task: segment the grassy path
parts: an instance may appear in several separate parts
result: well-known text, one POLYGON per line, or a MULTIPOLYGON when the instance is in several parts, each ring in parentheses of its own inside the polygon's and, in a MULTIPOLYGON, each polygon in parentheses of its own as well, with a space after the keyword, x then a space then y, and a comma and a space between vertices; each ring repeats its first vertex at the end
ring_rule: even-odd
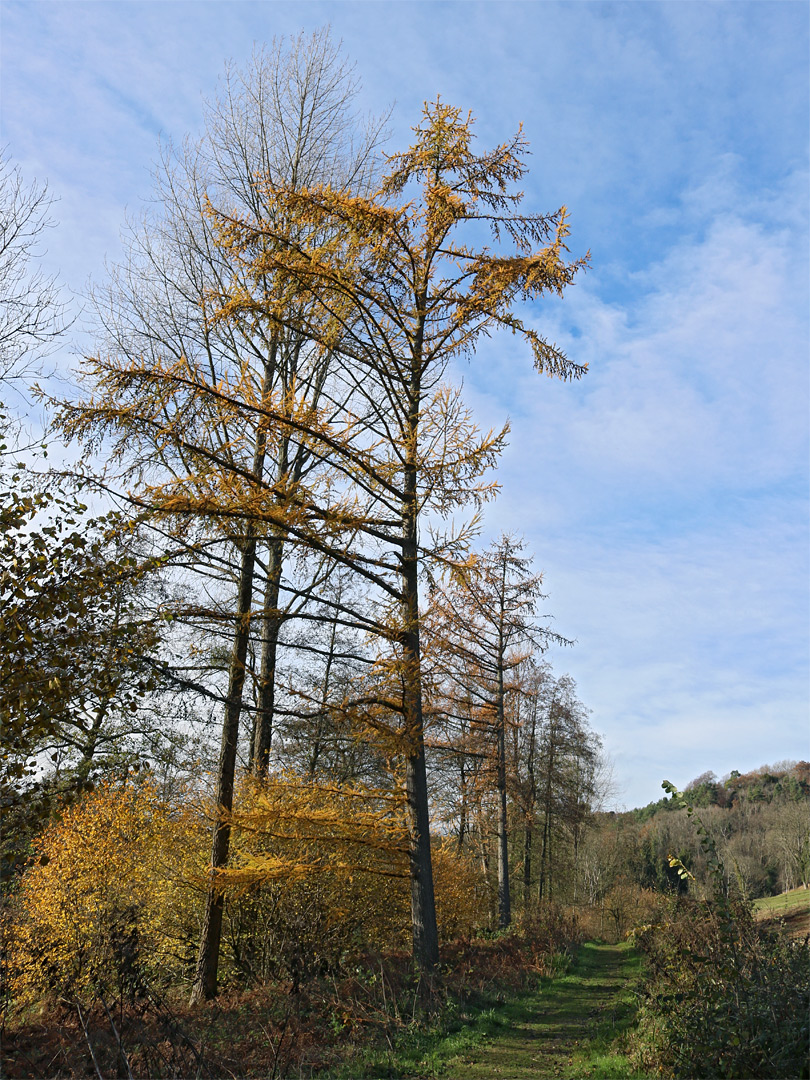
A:
POLYGON ((621 1051, 614 1045, 617 1039, 633 1022, 635 1011, 634 988, 640 976, 640 957, 626 945, 605 945, 590 943, 582 946, 569 973, 544 984, 541 988, 504 1005, 498 1012, 498 1026, 487 1045, 478 1045, 445 1060, 445 1074, 456 1080, 516 1080, 547 1077, 575 1080, 582 1078, 627 1078, 635 1075, 621 1051))

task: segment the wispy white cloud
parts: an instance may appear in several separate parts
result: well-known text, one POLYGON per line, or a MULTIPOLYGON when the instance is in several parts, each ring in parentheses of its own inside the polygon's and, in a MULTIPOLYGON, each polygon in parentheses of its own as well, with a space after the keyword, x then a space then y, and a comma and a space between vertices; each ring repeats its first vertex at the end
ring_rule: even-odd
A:
MULTIPOLYGON (((559 631, 578 638, 577 649, 558 658, 579 680, 585 701, 598 704, 594 722, 616 754, 626 801, 632 804, 658 797, 650 779, 660 775, 684 782, 705 768, 751 767, 770 758, 807 755, 808 503, 808 330, 806 232, 776 225, 754 200, 737 214, 721 210, 650 266, 634 272, 623 305, 600 298, 599 271, 537 324, 592 368, 581 384, 561 386, 538 377, 512 338, 488 348, 486 365, 467 370, 468 394, 490 424, 511 408, 513 438, 502 469, 503 495, 486 519, 490 530, 511 529, 526 533, 544 568, 559 631)), ((801 221, 804 208, 792 177, 781 194, 781 218, 801 221)), ((715 208, 718 201, 687 193, 686 200, 715 208)))
POLYGON ((557 663, 570 669, 618 761, 628 803, 655 798, 662 775, 683 783, 708 767, 720 771, 801 752, 807 698, 807 98, 809 9, 802 4, 518 3, 326 3, 161 2, 37 4, 4 0, 0 74, 3 140, 30 177, 48 178, 59 202, 46 266, 78 290, 116 254, 123 216, 148 196, 158 133, 177 139, 200 128, 203 96, 213 94, 227 58, 244 65, 256 43, 329 23, 357 63, 369 111, 394 101, 393 144, 404 145, 424 99, 437 95, 476 113, 482 145, 503 139, 522 122, 532 145, 525 206, 533 211, 572 208, 572 252, 593 251, 593 269, 564 298, 532 312, 538 328, 591 368, 583 383, 563 386, 536 376, 514 338, 493 341, 461 373, 481 424, 497 426, 510 413, 514 432, 500 472, 504 494, 486 518, 489 531, 524 531, 545 571, 559 630, 580 642, 557 663))
POLYGON ((491 423, 510 407, 515 434, 507 468, 522 488, 541 462, 547 473, 546 491, 566 504, 580 503, 583 491, 595 498, 601 514, 605 498, 624 502, 623 491, 693 501, 713 492, 751 493, 768 484, 800 481, 804 474, 808 405, 805 235, 724 214, 714 219, 700 240, 680 243, 652 266, 632 273, 624 304, 601 300, 599 270, 536 325, 591 369, 579 385, 559 386, 537 377, 513 338, 492 345, 466 379, 491 423))

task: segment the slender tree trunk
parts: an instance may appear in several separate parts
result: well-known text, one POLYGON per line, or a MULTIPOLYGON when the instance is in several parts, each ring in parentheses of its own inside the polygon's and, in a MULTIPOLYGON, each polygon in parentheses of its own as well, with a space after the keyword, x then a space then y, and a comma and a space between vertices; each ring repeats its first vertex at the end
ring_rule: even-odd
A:
MULTIPOLYGON (((418 548, 417 451, 420 399, 419 375, 421 339, 420 332, 412 364, 409 417, 409 441, 404 479, 402 570, 403 596, 403 633, 404 723, 406 742, 406 788, 409 822, 409 850, 414 960, 422 971, 430 972, 438 965, 439 955, 430 841, 429 814, 422 705, 419 604, 418 595, 418 548)), ((424 311, 425 299, 422 295, 420 309, 424 311)))
POLYGON ((552 809, 551 803, 552 795, 556 732, 553 719, 549 726, 549 742, 548 759, 543 808, 544 815, 539 881, 538 897, 541 902, 546 892, 547 881, 550 877, 550 836, 552 809))
POLYGON ((498 894, 499 928, 505 928, 511 924, 511 905, 508 852, 507 794, 506 785, 505 720, 503 674, 503 658, 501 654, 498 663, 497 711, 497 781, 498 803, 498 894))
MULTIPOLYGON (((81 747, 82 756, 77 768, 77 775, 83 781, 87 780, 91 771, 102 727, 108 715, 111 703, 117 684, 112 674, 114 670, 113 658, 115 634, 111 634, 109 642, 106 657, 100 661, 107 673, 106 680, 106 693, 96 710, 81 747)), ((115 628, 121 628, 121 606, 118 600, 115 610, 115 628)))
POLYGON ((321 714, 317 722, 315 736, 312 740, 308 768, 308 773, 310 780, 314 778, 317 766, 323 747, 323 733, 326 726, 325 720, 331 687, 331 675, 337 641, 337 615, 332 619, 328 654, 326 660, 321 692, 321 714))
POLYGON ((549 875, 550 842, 551 820, 550 793, 547 789, 544 810, 540 862, 538 895, 541 902, 546 894, 547 879, 549 875))
POLYGON ((230 827, 227 818, 233 806, 235 768, 247 653, 250 633, 250 622, 256 549, 256 538, 248 535, 242 554, 239 590, 236 616, 237 624, 233 643, 219 763, 211 862, 211 881, 208 889, 196 970, 191 996, 192 1004, 215 997, 217 990, 217 976, 224 903, 224 896, 215 883, 215 872, 226 865, 229 851, 230 827))
POLYGON ((523 895, 524 907, 528 910, 530 903, 531 873, 532 846, 533 832, 531 820, 527 818, 524 830, 523 887, 523 895))
POLYGON ((467 782, 465 764, 463 755, 460 760, 460 803, 458 839, 457 844, 459 852, 463 850, 465 838, 467 830, 467 782))
MULTIPOLYGON (((484 826, 481 813, 479 808, 475 821, 478 840, 478 853, 482 871, 485 881, 489 882, 490 868, 489 841, 484 826)), ((489 890, 487 887, 487 893, 489 896, 489 890)))
POLYGON ((94 756, 96 752, 100 730, 109 710, 111 694, 102 701, 94 716, 81 749, 82 756, 77 768, 77 776, 83 781, 87 780, 93 765, 94 756))
POLYGON ((261 650, 257 712, 251 756, 251 771, 258 777, 267 777, 270 752, 273 732, 276 664, 278 643, 281 622, 278 610, 283 554, 283 539, 275 537, 268 542, 267 559, 267 574, 264 593, 261 623, 261 650))
POLYGON ((507 562, 505 557, 502 562, 499 600, 498 639, 496 662, 497 668, 496 701, 497 755, 498 833, 498 893, 499 927, 503 929, 511 924, 511 902, 509 872, 506 772, 506 741, 504 676, 505 656, 505 618, 507 562))
POLYGON ((526 809, 526 819, 524 830, 523 896, 524 908, 528 911, 530 905, 531 891, 532 849, 533 842, 537 796, 535 772, 535 758, 537 707, 535 702, 532 708, 532 716, 527 763, 527 773, 529 782, 528 805, 526 809))
MULTIPOLYGON (((235 770, 249 639, 256 557, 257 538, 254 529, 249 529, 243 541, 236 609, 236 624, 229 668, 229 680, 218 769, 214 828, 212 837, 211 878, 207 894, 196 969, 191 995, 192 1004, 215 997, 217 990, 217 978, 225 895, 216 886, 216 872, 227 865, 230 839, 229 815, 233 806, 235 770)), ((252 474, 259 480, 263 475, 266 452, 266 429, 260 426, 257 432, 252 474)), ((263 383, 263 401, 270 394, 273 375, 272 364, 266 364, 263 383)))
POLYGON ((416 545, 408 544, 404 552, 408 628, 404 634, 405 726, 407 745, 406 770, 406 786, 409 823, 409 848, 414 959, 420 969, 431 972, 438 963, 439 957, 430 840, 427 783, 421 693, 416 560, 416 545))

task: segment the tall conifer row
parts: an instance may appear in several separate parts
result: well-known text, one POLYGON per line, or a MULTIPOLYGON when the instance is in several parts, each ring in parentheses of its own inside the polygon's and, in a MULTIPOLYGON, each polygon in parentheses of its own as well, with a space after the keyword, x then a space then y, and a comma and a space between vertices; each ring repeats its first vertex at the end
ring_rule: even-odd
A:
MULTIPOLYGON (((531 573, 531 559, 523 554, 523 541, 505 534, 458 572, 446 588, 433 591, 430 624, 434 662, 440 669, 449 713, 458 716, 465 700, 473 696, 476 727, 488 734, 489 754, 497 799, 497 860, 499 925, 503 928, 510 924, 512 907, 509 874, 509 845, 507 803, 507 753, 508 701, 518 689, 514 672, 534 655, 539 655, 550 643, 571 644, 536 620, 536 604, 541 597, 542 575, 531 573)), ((451 718, 449 743, 452 751, 454 723, 451 718)))
POLYGON ((356 613, 356 624, 373 621, 381 639, 380 659, 357 702, 403 758, 409 816, 414 956, 421 968, 431 970, 438 958, 430 849, 428 794, 425 763, 419 591, 425 564, 462 565, 470 527, 442 531, 424 524, 470 503, 480 505, 495 489, 481 475, 494 464, 507 432, 480 434, 455 389, 443 382, 450 361, 473 354, 479 337, 501 327, 526 340, 538 371, 564 379, 578 378, 585 372, 518 318, 516 303, 563 291, 586 260, 566 261, 566 208, 549 215, 517 213, 523 195, 513 189, 524 174, 525 143, 521 133, 489 152, 475 153, 472 118, 438 100, 426 105, 411 148, 388 159, 388 170, 378 191, 366 197, 325 185, 297 188, 268 177, 261 188, 269 212, 262 222, 210 208, 221 248, 234 263, 233 285, 222 291, 218 318, 232 326, 264 321, 271 332, 294 332, 341 357, 329 373, 329 409, 298 410, 286 421, 274 410, 273 422, 294 431, 341 478, 325 492, 298 491, 287 504, 281 529, 350 566, 377 590, 375 614, 356 613), (490 230, 496 250, 474 246, 483 226, 490 230), (262 302, 265 282, 272 282, 273 302, 262 302), (249 290, 239 284, 248 277, 255 283, 249 290))

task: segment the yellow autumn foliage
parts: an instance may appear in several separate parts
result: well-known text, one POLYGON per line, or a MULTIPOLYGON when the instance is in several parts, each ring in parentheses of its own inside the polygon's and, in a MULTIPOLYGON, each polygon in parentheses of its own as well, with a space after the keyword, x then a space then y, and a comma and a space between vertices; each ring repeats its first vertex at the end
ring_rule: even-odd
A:
MULTIPOLYGON (((232 865, 218 877, 226 896, 225 943, 230 946, 230 958, 245 974, 263 979, 282 973, 296 980, 314 972, 334 968, 345 956, 368 948, 407 947, 411 929, 408 835, 403 795, 397 791, 373 789, 358 785, 332 785, 284 773, 260 782, 249 780, 241 787, 233 816, 232 865)), ((451 845, 435 840, 432 848, 438 926, 443 938, 469 936, 488 923, 487 885, 477 865, 451 845)))
POLYGON ((359 785, 338 785, 306 779, 291 773, 281 773, 262 781, 247 779, 238 791, 232 822, 231 866, 218 874, 217 883, 225 894, 225 922, 223 933, 225 971, 237 969, 243 979, 292 978, 294 984, 313 974, 335 969, 345 957, 361 949, 405 944, 410 926, 410 898, 407 877, 407 832, 400 795, 359 785))
POLYGON ((480 931, 488 928, 490 919, 490 908, 489 885, 478 861, 464 852, 459 852, 455 841, 450 842, 434 839, 432 845, 432 856, 437 922, 440 940, 448 941, 458 938, 470 938, 480 931))
MULTIPOLYGON (((5 928, 8 990, 19 1005, 50 995, 85 998, 114 997, 149 986, 185 983, 193 971, 207 881, 210 838, 208 824, 195 797, 167 801, 150 780, 100 787, 45 828, 7 914, 5 928)), ((222 968, 223 979, 242 986, 281 977, 299 981, 339 967, 343 961, 371 949, 407 946, 410 932, 410 887, 407 863, 407 830, 400 796, 388 791, 315 783, 287 773, 262 782, 244 781, 232 817, 231 865, 216 878, 225 895, 222 968)), ((443 937, 468 936, 487 922, 486 884, 477 865, 438 840, 433 847, 438 922, 443 937)))
POLYGON ((38 856, 24 873, 7 919, 7 968, 10 993, 19 1003, 51 994, 74 996, 115 995, 137 990, 143 981, 165 980, 182 969, 189 947, 194 948, 198 905, 194 880, 199 874, 203 837, 191 814, 169 805, 149 780, 127 785, 102 785, 45 828, 36 845, 38 856))

